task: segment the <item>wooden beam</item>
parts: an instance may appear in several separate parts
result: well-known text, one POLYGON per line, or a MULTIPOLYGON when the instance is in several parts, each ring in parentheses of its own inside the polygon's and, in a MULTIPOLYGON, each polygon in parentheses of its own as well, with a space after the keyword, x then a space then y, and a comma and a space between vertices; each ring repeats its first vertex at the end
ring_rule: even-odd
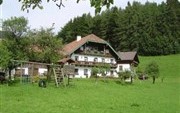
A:
POLYGON ((31 81, 33 84, 33 80, 34 68, 34 64, 32 64, 31 67, 31 81))
POLYGON ((45 63, 33 62, 20 60, 10 60, 13 62, 17 62, 29 64, 35 64, 44 65, 48 65, 53 66, 51 65, 56 66, 60 66, 62 65, 51 64, 53 63, 49 64, 51 63, 45 63))

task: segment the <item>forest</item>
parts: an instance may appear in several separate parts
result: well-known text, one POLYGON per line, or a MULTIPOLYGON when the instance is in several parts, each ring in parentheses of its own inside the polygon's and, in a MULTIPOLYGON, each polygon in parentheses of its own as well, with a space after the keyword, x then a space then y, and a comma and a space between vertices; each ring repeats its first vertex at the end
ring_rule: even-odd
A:
POLYGON ((58 33, 57 37, 62 39, 64 44, 74 41, 77 35, 85 36, 92 33, 109 42, 116 51, 138 51, 138 54, 146 56, 153 56, 162 55, 175 54, 180 53, 180 2, 177 0, 168 0, 160 4, 148 2, 142 4, 139 2, 127 3, 127 7, 124 9, 116 7, 113 7, 102 12, 94 16, 94 17, 89 14, 84 14, 81 16, 70 20, 58 33))

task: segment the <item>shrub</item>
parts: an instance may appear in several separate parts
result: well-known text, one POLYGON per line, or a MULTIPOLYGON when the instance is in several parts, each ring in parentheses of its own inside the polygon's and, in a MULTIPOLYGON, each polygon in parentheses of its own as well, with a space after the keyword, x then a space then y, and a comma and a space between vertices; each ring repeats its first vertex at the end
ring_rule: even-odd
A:
POLYGON ((99 69, 97 67, 93 67, 91 73, 91 77, 93 78, 97 78, 97 73, 98 75, 99 69))
POLYGON ((119 72, 118 75, 121 81, 122 84, 126 79, 131 78, 131 82, 132 84, 132 80, 131 76, 132 78, 131 73, 131 71, 125 70, 127 71, 121 72, 119 72))

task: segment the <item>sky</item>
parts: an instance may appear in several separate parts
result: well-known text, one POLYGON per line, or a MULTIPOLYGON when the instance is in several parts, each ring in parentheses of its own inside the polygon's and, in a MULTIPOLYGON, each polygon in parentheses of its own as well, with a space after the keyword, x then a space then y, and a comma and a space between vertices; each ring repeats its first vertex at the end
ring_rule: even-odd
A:
MULTIPOLYGON (((43 0, 43 4, 42 4, 44 8, 41 10, 37 8, 33 10, 30 10, 28 14, 26 11, 21 11, 21 3, 16 0, 3 0, 3 4, 0 6, 1 8, 0 15, 0 19, 1 19, 5 20, 15 16, 17 17, 24 16, 28 21, 29 22, 28 25, 31 29, 38 29, 41 27, 45 27, 43 28, 51 27, 54 23, 54 32, 56 33, 60 31, 61 29, 69 20, 74 18, 75 17, 80 16, 85 13, 90 13, 93 17, 95 14, 95 9, 92 7, 90 7, 90 0, 80 0, 80 1, 77 5, 76 0, 63 0, 63 4, 66 6, 60 9, 57 7, 55 3, 51 2, 47 3, 46 1, 48 0, 43 0)), ((160 3, 163 1, 165 1, 167 0, 114 0, 114 4, 111 6, 116 6, 118 7, 125 8, 127 4, 128 1, 129 1, 132 3, 134 1, 138 1, 142 3, 143 5, 146 1, 160 3)), ((103 8, 104 11, 107 8, 103 8)), ((49 0, 51 1, 53 0, 49 0)))

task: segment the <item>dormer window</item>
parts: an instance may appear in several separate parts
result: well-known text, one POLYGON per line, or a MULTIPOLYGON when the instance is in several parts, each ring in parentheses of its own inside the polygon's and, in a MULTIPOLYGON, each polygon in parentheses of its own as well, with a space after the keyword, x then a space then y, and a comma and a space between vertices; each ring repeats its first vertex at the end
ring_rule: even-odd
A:
POLYGON ((80 48, 80 51, 83 51, 84 49, 82 45, 80 48))
POLYGON ((107 55, 109 52, 109 50, 107 48, 106 51, 107 55))

